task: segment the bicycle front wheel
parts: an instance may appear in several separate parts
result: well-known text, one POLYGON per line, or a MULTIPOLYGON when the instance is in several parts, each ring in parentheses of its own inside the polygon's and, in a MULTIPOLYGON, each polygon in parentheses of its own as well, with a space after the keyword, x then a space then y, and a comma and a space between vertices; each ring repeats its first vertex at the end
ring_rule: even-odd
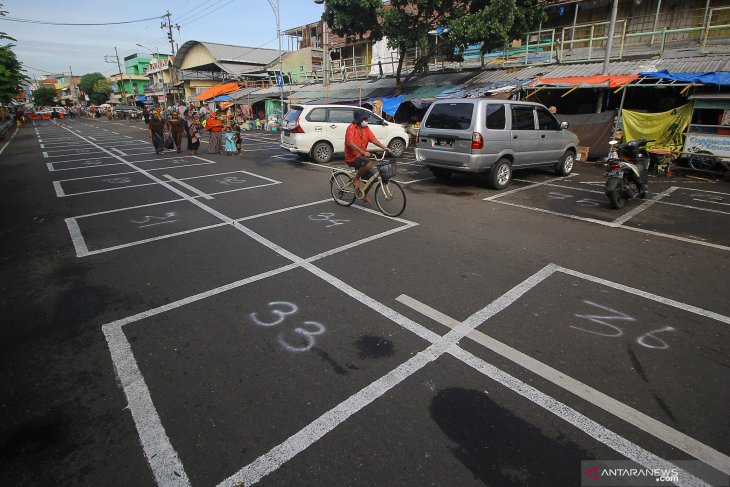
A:
POLYGON ((396 217, 404 212, 406 205, 406 196, 404 191, 400 185, 394 181, 380 181, 375 189, 375 202, 380 211, 387 216, 396 217))
POLYGON ((355 189, 352 177, 346 173, 342 172, 334 173, 330 179, 331 193, 333 198, 336 203, 342 206, 349 206, 353 204, 355 200, 355 189))

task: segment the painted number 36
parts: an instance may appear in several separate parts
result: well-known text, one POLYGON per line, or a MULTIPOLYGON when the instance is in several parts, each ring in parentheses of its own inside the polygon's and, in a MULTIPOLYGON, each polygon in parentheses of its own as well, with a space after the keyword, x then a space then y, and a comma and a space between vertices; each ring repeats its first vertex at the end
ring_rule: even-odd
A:
MULTIPOLYGON (((278 343, 285 349, 292 352, 304 352, 312 349, 316 343, 315 336, 323 334, 326 330, 325 326, 315 321, 304 321, 301 326, 295 328, 290 332, 280 332, 277 336, 278 343), (297 344, 293 345, 290 340, 298 337, 297 344)), ((295 315, 298 311, 298 307, 292 303, 281 301, 276 301, 268 303, 269 310, 261 313, 250 313, 249 318, 254 325, 262 327, 276 327, 282 324, 291 316, 295 315)))

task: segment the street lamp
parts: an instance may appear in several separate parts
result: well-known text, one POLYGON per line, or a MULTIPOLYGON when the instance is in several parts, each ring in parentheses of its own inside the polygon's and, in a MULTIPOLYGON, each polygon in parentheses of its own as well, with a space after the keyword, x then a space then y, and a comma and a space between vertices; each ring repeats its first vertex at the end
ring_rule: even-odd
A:
MULTIPOLYGON (((328 29, 328 25, 325 19, 323 22, 323 86, 327 87, 329 84, 329 52, 328 29)), ((325 3, 325 0, 313 0, 315 4, 322 5, 325 3)))
POLYGON ((274 12, 276 21, 276 28, 278 41, 279 59, 279 75, 277 78, 277 82, 280 86, 280 97, 281 117, 280 124, 283 120, 284 114, 283 91, 283 77, 282 54, 281 40, 280 23, 280 11, 279 0, 267 0, 274 12))

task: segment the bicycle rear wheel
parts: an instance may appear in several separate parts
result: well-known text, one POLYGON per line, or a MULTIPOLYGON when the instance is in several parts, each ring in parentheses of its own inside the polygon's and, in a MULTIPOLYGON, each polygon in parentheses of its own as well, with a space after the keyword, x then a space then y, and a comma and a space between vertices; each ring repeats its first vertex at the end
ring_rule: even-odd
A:
POLYGON ((355 200, 355 189, 352 177, 346 173, 342 172, 338 172, 333 174, 330 180, 331 192, 333 198, 336 203, 342 206, 349 206, 353 204, 355 200))
POLYGON ((394 181, 380 181, 375 189, 375 202, 380 211, 387 216, 396 217, 404 212, 406 205, 406 196, 404 191, 400 185, 394 181))

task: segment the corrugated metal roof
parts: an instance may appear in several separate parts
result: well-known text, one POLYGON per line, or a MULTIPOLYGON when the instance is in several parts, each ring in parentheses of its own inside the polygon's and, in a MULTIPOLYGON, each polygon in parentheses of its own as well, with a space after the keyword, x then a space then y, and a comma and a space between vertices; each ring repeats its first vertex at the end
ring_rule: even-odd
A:
MULTIPOLYGON (((710 57, 681 58, 613 62, 609 63, 608 75, 624 75, 637 74, 641 72, 667 70, 671 72, 699 72, 730 71, 730 56, 714 56, 710 57)), ((534 66, 509 70, 501 69, 484 71, 468 81, 469 86, 485 85, 496 82, 533 79, 538 77, 553 78, 580 77, 597 75, 602 74, 603 62, 594 63, 534 66)))
POLYGON ((203 45, 209 52, 215 63, 250 65, 261 67, 265 66, 277 59, 279 55, 278 50, 257 48, 253 47, 222 44, 192 40, 184 43, 179 49, 174 62, 174 66, 180 68, 184 58, 189 50, 197 44, 203 45))

